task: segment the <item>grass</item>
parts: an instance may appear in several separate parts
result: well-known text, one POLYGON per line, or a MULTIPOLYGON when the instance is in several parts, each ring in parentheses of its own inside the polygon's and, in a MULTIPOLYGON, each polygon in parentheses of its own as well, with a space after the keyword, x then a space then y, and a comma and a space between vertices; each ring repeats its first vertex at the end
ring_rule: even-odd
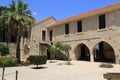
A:
POLYGON ((105 68, 113 68, 114 66, 112 64, 108 63, 104 63, 102 64, 98 67, 105 68))

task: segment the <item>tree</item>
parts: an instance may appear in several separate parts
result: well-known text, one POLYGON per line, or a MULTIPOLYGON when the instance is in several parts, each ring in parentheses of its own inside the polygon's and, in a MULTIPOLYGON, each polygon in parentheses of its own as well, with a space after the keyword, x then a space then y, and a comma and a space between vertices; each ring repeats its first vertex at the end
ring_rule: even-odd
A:
POLYGON ((55 45, 56 48, 62 50, 63 44, 60 42, 56 42, 55 45))
POLYGON ((10 33, 9 26, 10 25, 6 24, 7 23, 6 18, 6 16, 9 16, 5 14, 7 14, 7 11, 10 9, 4 6, 0 6, 0 33, 2 36, 1 37, 2 39, 1 40, 6 42, 7 44, 7 46, 10 41, 10 33), (4 35, 4 36, 3 37, 3 35, 4 35))
MULTIPOLYGON (((35 22, 35 20, 32 16, 32 14, 31 10, 29 10, 27 9, 28 5, 29 4, 25 4, 22 0, 18 0, 18 2, 16 5, 15 1, 11 1, 13 2, 9 5, 9 10, 6 11, 5 14, 2 15, 2 18, 5 19, 6 23, 4 24, 8 25, 8 28, 11 33, 12 31, 12 34, 16 34, 17 38, 16 47, 17 45, 16 50, 16 56, 18 59, 19 64, 20 62, 20 46, 21 38, 27 30, 33 26, 35 22)), ((2 20, 1 18, 0 20, 2 20)))
POLYGON ((52 47, 49 48, 49 51, 51 55, 50 58, 50 63, 52 63, 53 55, 57 53, 58 51, 58 49, 57 48, 52 46, 52 47))
POLYGON ((66 54, 68 58, 68 65, 72 64, 70 62, 69 50, 70 51, 71 50, 71 46, 67 44, 62 44, 61 42, 57 42, 55 45, 56 48, 60 50, 65 51, 66 54))
POLYGON ((65 44, 62 46, 62 50, 65 51, 66 54, 68 58, 68 65, 72 64, 70 62, 70 58, 69 51, 71 50, 71 46, 67 44, 65 44))

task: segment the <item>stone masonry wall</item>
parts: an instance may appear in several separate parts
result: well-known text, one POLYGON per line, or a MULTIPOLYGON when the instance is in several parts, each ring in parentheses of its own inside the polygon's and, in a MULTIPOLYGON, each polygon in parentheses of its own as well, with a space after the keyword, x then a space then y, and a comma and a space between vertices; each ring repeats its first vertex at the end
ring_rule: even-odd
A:
MULTIPOLYGON (((106 17, 106 28, 104 29, 99 29, 99 20, 98 22, 99 18, 98 15, 91 17, 87 17, 89 18, 82 19, 82 23, 83 31, 79 33, 77 33, 77 21, 71 22, 69 24, 69 34, 65 35, 65 24, 60 25, 53 28, 53 42, 59 42, 57 41, 63 42, 70 45, 72 48, 72 50, 70 52, 70 56, 72 60, 76 60, 75 51, 74 51, 77 46, 82 43, 84 43, 89 48, 91 56, 92 54, 93 56, 93 51, 95 47, 99 42, 104 41, 108 43, 110 45, 111 45, 115 52, 116 57, 117 56, 119 55, 120 57, 120 36, 119 38, 120 32, 120 21, 119 23, 120 17, 120 9, 118 10, 116 10, 111 12, 105 13, 106 17)), ((102 15, 101 13, 100 15, 102 15)))
POLYGON ((44 54, 48 53, 46 52, 46 48, 45 47, 41 48, 40 43, 44 42, 42 40, 42 32, 43 30, 46 31, 46 36, 45 34, 46 38, 46 42, 47 41, 49 40, 48 34, 49 36, 48 32, 47 27, 48 26, 56 22, 56 20, 52 17, 48 17, 50 18, 47 18, 37 23, 31 30, 31 37, 29 41, 26 39, 25 38, 24 44, 22 44, 23 40, 21 38, 21 60, 24 61, 26 60, 29 55, 41 55, 43 51, 44 54), (25 51, 24 47, 25 49, 25 45, 27 45, 29 49, 29 53, 27 54, 25 54, 24 49, 25 51))

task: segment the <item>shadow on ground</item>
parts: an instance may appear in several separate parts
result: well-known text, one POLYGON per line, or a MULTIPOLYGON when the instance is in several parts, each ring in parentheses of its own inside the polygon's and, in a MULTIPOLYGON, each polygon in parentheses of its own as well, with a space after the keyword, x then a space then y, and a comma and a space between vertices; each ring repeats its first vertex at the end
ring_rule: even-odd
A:
POLYGON ((31 69, 46 69, 48 67, 44 67, 40 66, 41 67, 31 67, 31 69))

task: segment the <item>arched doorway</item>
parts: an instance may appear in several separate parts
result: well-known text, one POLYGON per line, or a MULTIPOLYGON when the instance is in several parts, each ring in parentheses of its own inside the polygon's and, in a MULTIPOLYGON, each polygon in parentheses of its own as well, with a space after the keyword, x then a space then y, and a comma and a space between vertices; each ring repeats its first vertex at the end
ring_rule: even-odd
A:
POLYGON ((115 63, 115 58, 114 51, 111 45, 110 45, 106 42, 103 41, 99 43, 95 46, 94 51, 94 61, 97 62, 106 62, 115 63))
POLYGON ((81 43, 83 44, 78 45, 75 49, 75 53, 76 57, 77 60, 90 61, 90 52, 88 48, 85 44, 81 43))

